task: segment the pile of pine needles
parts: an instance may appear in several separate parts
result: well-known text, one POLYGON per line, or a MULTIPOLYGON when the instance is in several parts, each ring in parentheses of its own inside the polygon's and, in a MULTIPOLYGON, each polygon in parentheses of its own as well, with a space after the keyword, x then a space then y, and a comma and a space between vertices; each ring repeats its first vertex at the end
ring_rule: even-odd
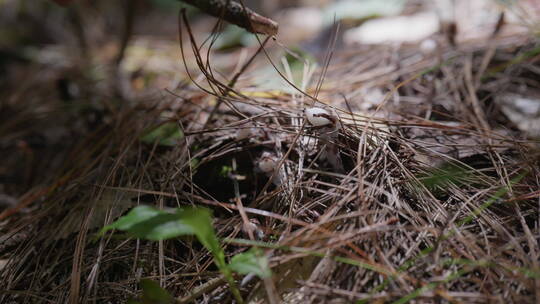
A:
POLYGON ((247 60, 228 77, 213 68, 210 54, 183 24, 182 51, 190 80, 156 98, 119 99, 97 83, 84 83, 84 77, 66 69, 50 70, 48 77, 25 77, 25 82, 3 99, 0 130, 2 136, 4 191, 18 195, 17 203, 0 213, 0 303, 83 303, 87 302, 122 303, 139 295, 138 283, 143 277, 156 281, 180 302, 225 303, 234 301, 210 254, 192 237, 156 242, 115 237, 114 232, 95 240, 95 233, 139 203, 166 209, 189 205, 212 208, 215 228, 229 257, 255 246, 264 250, 273 273, 272 287, 252 276, 237 277, 243 298, 252 303, 266 303, 268 294, 287 303, 417 302, 532 303, 540 300, 539 195, 540 184, 539 147, 502 114, 495 98, 504 93, 538 89, 539 42, 529 37, 499 37, 489 42, 477 41, 455 47, 444 44, 433 54, 423 54, 414 48, 362 48, 329 54, 321 70, 306 61, 300 78, 294 78, 287 61, 272 60, 272 42, 260 41, 264 47, 251 52, 256 61, 247 60), (272 64, 281 72, 275 75, 289 82, 288 91, 262 91, 254 85, 258 67, 272 64), (83 102, 59 102, 52 87, 67 74, 81 82, 84 91, 77 94, 83 102), (306 121, 304 111, 316 107, 326 110, 333 118, 330 124, 319 128, 306 121))

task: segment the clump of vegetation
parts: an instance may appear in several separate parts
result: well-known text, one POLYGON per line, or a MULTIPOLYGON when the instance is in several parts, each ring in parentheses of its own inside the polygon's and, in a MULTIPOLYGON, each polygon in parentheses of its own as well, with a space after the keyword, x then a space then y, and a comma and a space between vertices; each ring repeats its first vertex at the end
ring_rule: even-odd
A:
MULTIPOLYGON (((107 230, 116 229, 128 232, 132 236, 141 239, 156 241, 166 240, 185 235, 194 235, 212 255, 214 262, 230 287, 232 293, 239 304, 244 302, 232 275, 232 270, 241 274, 256 274, 263 279, 272 276, 266 258, 262 256, 260 251, 254 250, 238 254, 231 258, 231 263, 225 262, 225 254, 215 234, 211 221, 210 210, 203 208, 179 208, 173 213, 167 212, 147 206, 140 206, 133 209, 127 214, 108 226, 104 227, 100 233, 102 236, 107 230)), ((160 289, 156 288, 148 281, 142 281, 143 289, 151 289, 143 295, 142 303, 145 303, 145 297, 150 297, 162 298, 170 302, 172 297, 166 295, 160 289)))

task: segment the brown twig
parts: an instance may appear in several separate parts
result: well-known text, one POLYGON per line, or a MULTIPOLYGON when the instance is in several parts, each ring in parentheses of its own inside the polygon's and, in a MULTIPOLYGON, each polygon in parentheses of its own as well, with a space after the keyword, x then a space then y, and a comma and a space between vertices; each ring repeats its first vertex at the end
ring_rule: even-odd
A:
POLYGON ((194 6, 211 15, 220 18, 222 18, 227 21, 243 28, 253 33, 265 34, 271 36, 277 34, 278 28, 278 24, 274 21, 266 17, 259 15, 250 9, 235 1, 229 0, 181 0, 184 2, 194 6))

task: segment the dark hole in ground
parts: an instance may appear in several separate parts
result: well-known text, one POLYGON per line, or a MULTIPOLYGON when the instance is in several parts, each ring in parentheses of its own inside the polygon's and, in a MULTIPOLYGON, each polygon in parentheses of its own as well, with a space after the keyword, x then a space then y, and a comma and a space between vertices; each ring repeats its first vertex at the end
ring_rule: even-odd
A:
POLYGON ((227 155, 223 157, 204 163, 197 167, 196 172, 193 178, 193 182, 216 200, 223 202, 228 202, 235 198, 233 175, 239 176, 237 180, 239 188, 239 192, 243 202, 248 202, 255 198, 257 194, 262 188, 268 179, 265 176, 256 172, 256 162, 259 148, 252 151, 243 151, 227 155), (233 172, 233 159, 235 159, 237 165, 236 172, 233 172))

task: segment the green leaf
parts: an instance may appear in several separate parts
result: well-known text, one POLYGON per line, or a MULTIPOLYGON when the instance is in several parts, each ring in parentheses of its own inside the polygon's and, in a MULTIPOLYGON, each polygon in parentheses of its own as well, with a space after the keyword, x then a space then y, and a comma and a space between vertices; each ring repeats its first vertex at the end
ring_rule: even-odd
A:
POLYGON ((106 232, 110 230, 116 229, 124 231, 129 231, 132 227, 136 225, 144 222, 158 215, 163 214, 167 214, 163 211, 154 208, 149 206, 142 205, 132 209, 128 214, 120 218, 116 221, 111 224, 106 226, 102 228, 99 234, 101 236, 106 232))
POLYGON ((269 265, 268 260, 261 251, 262 250, 256 248, 252 248, 252 249, 244 253, 237 254, 231 259, 231 263, 229 264, 229 268, 234 271, 241 274, 248 274, 252 273, 262 278, 269 278, 272 274, 269 265))
POLYGON ((141 136, 140 140, 145 143, 152 144, 156 142, 160 145, 165 146, 173 146, 177 144, 177 141, 183 137, 183 134, 177 122, 166 122, 154 128, 148 130, 141 136))
POLYGON ((178 214, 159 214, 144 221, 131 226, 127 231, 131 235, 138 238, 156 241, 170 239, 185 235, 192 235, 196 234, 194 229, 191 225, 187 225, 180 219, 178 214))
POLYGON ((214 229, 212 225, 212 220, 211 211, 206 208, 196 208, 192 207, 190 208, 180 209, 177 214, 180 216, 180 220, 192 229, 199 240, 203 245, 213 253, 215 253, 222 250, 217 239, 214 229))
POLYGON ((129 213, 108 226, 104 227, 100 233, 102 235, 109 230, 116 229, 128 232, 131 235, 138 238, 150 240, 164 240, 174 238, 183 235, 195 235, 204 246, 214 253, 221 249, 213 228, 210 209, 202 208, 198 208, 190 207, 177 209, 177 213, 170 213, 148 206, 143 205, 132 209, 129 213))
POLYGON ((164 240, 184 235, 195 235, 197 238, 211 253, 217 266, 223 274, 230 286, 232 292, 239 303, 243 302, 239 292, 235 285, 231 272, 225 261, 225 254, 219 243, 212 225, 211 211, 207 208, 193 207, 178 208, 175 213, 170 213, 147 206, 139 206, 134 208, 127 214, 108 226, 104 227, 100 233, 101 237, 107 230, 116 229, 125 231, 129 234, 138 238, 150 240, 164 240))
POLYGON ((176 213, 170 213, 148 206, 143 205, 133 208, 130 212, 113 223, 103 228, 99 234, 102 235, 109 230, 116 229, 127 232, 131 235, 138 238, 150 240, 164 240, 173 238, 184 235, 195 235, 198 239, 214 256, 223 266, 225 262, 224 254, 217 239, 212 223, 211 211, 206 208, 199 208, 191 207, 179 208, 176 213))
POLYGON ((141 279, 140 283, 143 293, 141 300, 141 304, 165 304, 172 303, 173 297, 164 289, 160 287, 158 283, 148 279, 141 279))

